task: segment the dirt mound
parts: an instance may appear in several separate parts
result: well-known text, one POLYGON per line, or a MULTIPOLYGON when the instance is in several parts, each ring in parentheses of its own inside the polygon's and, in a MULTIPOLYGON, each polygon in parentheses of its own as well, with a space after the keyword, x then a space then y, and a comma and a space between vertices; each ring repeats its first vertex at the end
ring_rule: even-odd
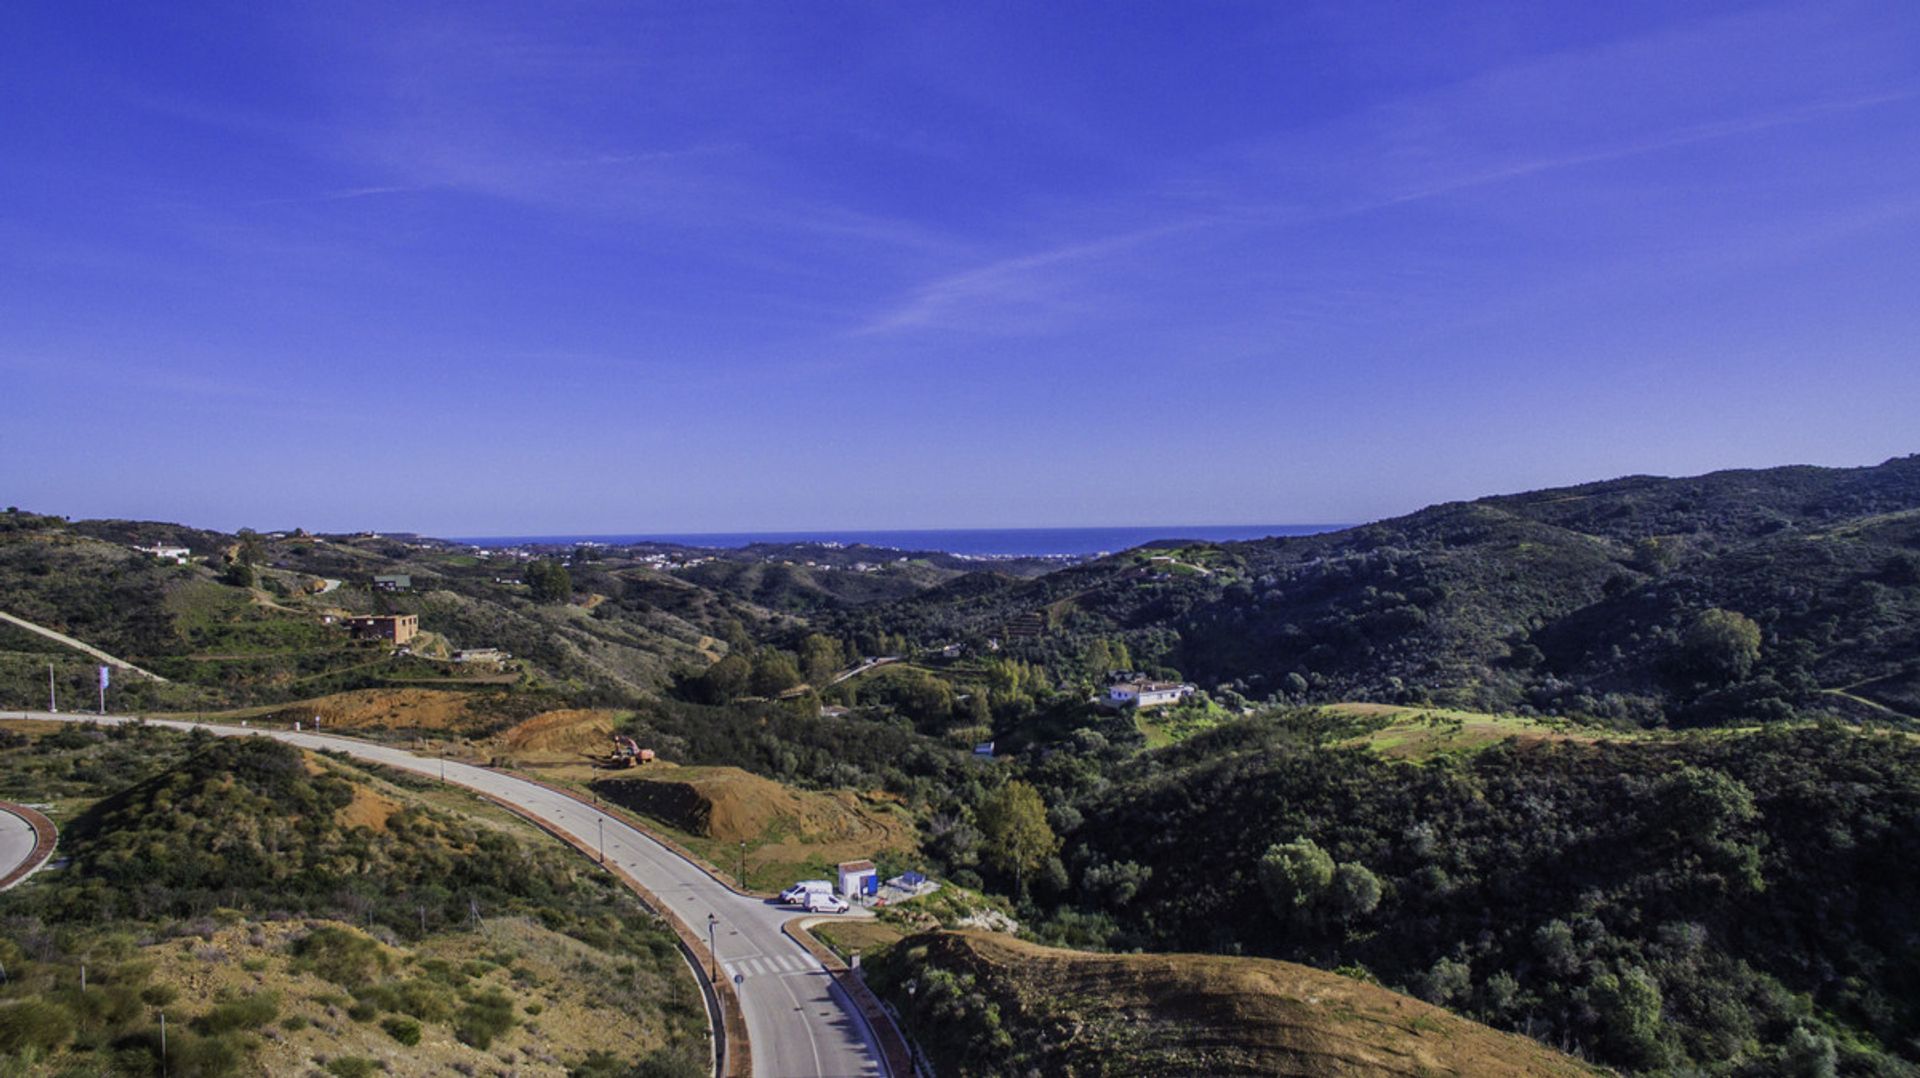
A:
POLYGON ((1005 1029, 1048 1073, 1116 1075, 1178 1073, 1336 1075, 1592 1075, 1600 1072, 1534 1041, 1480 1025, 1410 997, 1326 971, 1274 960, 1200 955, 1093 954, 1048 948, 1000 935, 972 932, 940 932, 914 937, 898 945, 897 960, 973 975, 977 989, 998 1003, 1005 1029))
POLYGON ((587 753, 603 755, 609 750, 615 715, 612 711, 592 709, 562 709, 543 713, 503 731, 498 738, 499 747, 509 752, 542 753, 587 753))
POLYGON ((725 842, 756 842, 777 837, 781 843, 831 848, 848 847, 865 850, 913 848, 912 827, 890 815, 874 812, 849 792, 822 793, 796 790, 734 767, 684 768, 664 765, 644 775, 603 779, 594 786, 610 800, 663 821, 685 832, 725 842))
POLYGON ((366 689, 341 693, 289 705, 267 717, 273 721, 299 721, 309 726, 317 715, 323 729, 331 727, 354 729, 370 728, 443 730, 462 733, 483 729, 497 719, 476 706, 474 695, 455 691, 420 689, 366 689))

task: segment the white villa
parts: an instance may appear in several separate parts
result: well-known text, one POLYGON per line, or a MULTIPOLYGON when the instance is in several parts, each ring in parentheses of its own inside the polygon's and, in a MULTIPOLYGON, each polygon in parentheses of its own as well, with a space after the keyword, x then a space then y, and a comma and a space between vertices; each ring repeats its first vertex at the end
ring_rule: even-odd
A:
POLYGON ((136 551, 148 554, 159 559, 173 561, 179 564, 186 564, 191 554, 190 548, 155 544, 150 546, 137 545, 132 548, 136 551))
POLYGON ((1109 684, 1105 703, 1112 708, 1146 708, 1176 703, 1195 693, 1196 686, 1186 683, 1160 682, 1140 680, 1131 680, 1109 684))

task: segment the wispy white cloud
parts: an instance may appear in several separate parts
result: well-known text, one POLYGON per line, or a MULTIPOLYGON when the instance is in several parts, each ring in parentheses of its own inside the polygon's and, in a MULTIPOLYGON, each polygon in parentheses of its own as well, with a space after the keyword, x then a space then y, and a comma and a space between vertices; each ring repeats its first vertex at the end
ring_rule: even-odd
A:
MULTIPOLYGON (((1163 168, 1154 182, 1111 195, 1095 214, 1075 206, 1072 214, 1126 223, 1024 253, 1009 253, 931 276, 860 321, 856 332, 866 335, 956 329, 1018 333, 1052 329, 1126 310, 1136 274, 1115 274, 1115 256, 1178 234, 1188 259, 1204 258, 1207 245, 1246 244, 1251 234, 1277 238, 1282 231, 1413 206, 1616 163, 1907 104, 1920 97, 1909 63, 1854 31, 1826 45, 1838 55, 1853 50, 1865 57, 1854 72, 1836 64, 1782 78, 1768 96, 1754 97, 1751 78, 1719 78, 1744 64, 1787 63, 1809 39, 1827 38, 1818 9, 1784 8, 1688 22, 1637 38, 1539 57, 1274 136, 1251 139, 1163 168)), ((1056 215, 1028 223, 1027 232, 1072 233, 1056 215)), ((1311 297, 1297 296, 1281 305, 1314 319, 1311 297)))
POLYGON ((1451 177, 1427 186, 1361 203, 1353 209, 1367 210, 1427 200, 1551 172, 1613 162, 1813 121, 1828 115, 1860 111, 1920 98, 1920 90, 1911 89, 1832 101, 1823 101, 1782 110, 1745 115, 1723 120, 1679 127, 1653 136, 1600 145, 1553 156, 1515 159, 1451 177))
POLYGON ((1002 332, 1043 328, 1066 312, 1090 313, 1088 298, 1071 287, 1079 268, 1113 258, 1160 239, 1204 226, 1202 221, 1174 222, 1006 258, 938 278, 919 286, 907 299, 855 330, 859 336, 931 328, 1002 332))

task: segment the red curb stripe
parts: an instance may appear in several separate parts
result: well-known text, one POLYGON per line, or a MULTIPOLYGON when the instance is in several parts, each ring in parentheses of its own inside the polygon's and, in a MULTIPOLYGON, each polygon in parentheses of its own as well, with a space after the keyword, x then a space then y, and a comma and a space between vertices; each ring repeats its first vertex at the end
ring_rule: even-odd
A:
POLYGON ((49 818, 35 810, 8 802, 0 802, 0 808, 25 820, 35 832, 36 840, 34 849, 24 861, 0 879, 0 892, 11 888, 39 869, 57 848, 58 830, 49 818))

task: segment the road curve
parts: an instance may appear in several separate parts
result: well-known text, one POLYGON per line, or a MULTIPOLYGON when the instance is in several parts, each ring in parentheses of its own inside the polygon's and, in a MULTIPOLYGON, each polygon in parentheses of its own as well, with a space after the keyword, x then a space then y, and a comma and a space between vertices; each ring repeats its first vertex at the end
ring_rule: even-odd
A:
MULTIPOLYGON (((310 750, 340 751, 356 758, 436 778, 498 798, 602 853, 606 861, 629 872, 686 923, 703 929, 714 916, 714 939, 721 974, 734 981, 745 1016, 754 1074, 763 1078, 847 1077, 885 1074, 871 1030, 820 963, 780 930, 795 911, 735 892, 651 837, 590 805, 526 779, 472 765, 416 755, 405 750, 346 737, 171 720, 144 720, 151 724, 185 730, 198 728, 219 736, 265 735, 310 750)), ((131 717, 14 712, 23 719, 111 724, 142 721, 131 717)))
POLYGON ((37 811, 23 806, 0 801, 0 891, 11 889, 42 867, 53 852, 57 839, 57 830, 49 819, 37 811))

